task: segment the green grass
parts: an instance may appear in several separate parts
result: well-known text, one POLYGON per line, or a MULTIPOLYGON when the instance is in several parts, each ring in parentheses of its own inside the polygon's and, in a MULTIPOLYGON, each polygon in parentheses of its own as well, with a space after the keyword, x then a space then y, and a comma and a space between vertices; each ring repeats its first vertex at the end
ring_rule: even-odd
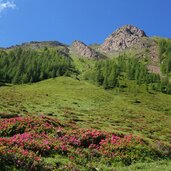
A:
MULTIPOLYGON (((163 161, 159 161, 148 163, 139 163, 133 164, 129 166, 120 166, 114 165, 110 166, 104 165, 100 163, 93 163, 89 164, 89 166, 90 170, 103 171, 171 171, 171 161, 165 160, 161 160, 163 161)), ((63 163, 70 162, 63 158, 58 158, 58 156, 57 155, 54 159, 50 158, 48 159, 46 158, 47 165, 48 164, 53 166, 56 161, 57 158, 58 162, 59 163, 63 163)), ((88 171, 87 169, 83 169, 81 170, 88 171)), ((71 165, 73 164, 71 163, 70 163, 71 165)), ((55 171, 57 171, 56 169, 55 171)))
POLYGON ((133 170, 137 171, 135 170, 142 171, 171 171, 171 161, 156 161, 158 162, 146 163, 139 163, 132 165, 128 167, 121 167, 116 170, 118 171, 135 171, 133 170))
POLYGON ((18 85, 12 86, 12 85, 0 87, 0 112, 16 114, 42 114, 51 115, 70 122, 75 122, 82 127, 90 127, 112 131, 127 132, 141 135, 153 139, 168 142, 170 141, 171 129, 170 117, 171 111, 171 96, 160 93, 155 93, 151 94, 142 90, 136 95, 130 91, 134 91, 134 87, 128 91, 127 89, 123 92, 116 90, 111 90, 107 91, 101 88, 84 81, 79 81, 75 79, 64 77, 60 77, 55 79, 52 79, 29 85, 18 85))
MULTIPOLYGON (((102 87, 98 87, 88 82, 66 77, 58 77, 58 78, 46 80, 44 81, 28 85, 9 85, 0 87, 0 115, 9 114, 40 115, 44 114, 56 117, 66 122, 74 123, 80 127, 87 128, 94 128, 119 133, 132 133, 140 136, 150 142, 154 142, 161 141, 169 144, 171 140, 171 96, 165 94, 154 92, 148 93, 143 86, 142 86, 135 95, 135 87, 131 82, 129 88, 121 90, 117 89, 105 91, 102 87)), ((137 164, 127 167, 123 167, 115 166, 116 170, 121 171, 134 170, 147 171, 145 170, 154 171, 168 171, 171 165, 169 161, 160 161, 162 162, 137 164)), ((157 148, 161 150, 157 143, 153 143, 154 148, 157 148)), ((110 170, 110 167, 105 169, 110 170)), ((50 162, 53 159, 49 159, 50 162)))
POLYGON ((84 74, 82 74, 88 71, 93 68, 95 63, 96 63, 96 60, 91 60, 93 59, 79 57, 73 54, 71 56, 73 60, 73 64, 74 63, 77 70, 80 71, 81 75, 80 74, 81 79, 84 74))

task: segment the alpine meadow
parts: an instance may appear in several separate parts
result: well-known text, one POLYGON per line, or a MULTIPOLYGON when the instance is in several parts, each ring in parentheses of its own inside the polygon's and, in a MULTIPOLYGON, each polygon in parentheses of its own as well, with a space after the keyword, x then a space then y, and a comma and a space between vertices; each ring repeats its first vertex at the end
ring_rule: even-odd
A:
POLYGON ((171 171, 171 39, 154 36, 149 36, 141 29, 133 25, 129 24, 121 27, 116 30, 106 38, 102 44, 93 44, 87 45, 80 40, 76 40, 70 45, 56 41, 33 41, 7 47, 0 48, 0 171, 118 171, 171 171))

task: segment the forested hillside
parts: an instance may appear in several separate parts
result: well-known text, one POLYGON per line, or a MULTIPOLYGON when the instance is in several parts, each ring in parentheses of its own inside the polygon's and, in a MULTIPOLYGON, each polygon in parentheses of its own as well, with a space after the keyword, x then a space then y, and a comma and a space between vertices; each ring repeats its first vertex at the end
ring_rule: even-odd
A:
POLYGON ((164 93, 170 94, 171 92, 171 84, 169 83, 169 79, 167 76, 162 78, 159 74, 149 72, 147 67, 147 63, 143 61, 141 61, 135 57, 129 57, 126 55, 122 55, 117 58, 99 61, 96 62, 95 66, 92 70, 85 73, 85 79, 89 79, 90 80, 98 85, 102 86, 106 89, 109 89, 118 87, 123 88, 121 87, 126 87, 130 84, 127 84, 128 80, 134 80, 137 85, 145 84, 148 91, 149 90, 155 90, 160 91, 164 93))
MULTIPOLYGON (((154 90, 169 94, 171 93, 171 84, 169 83, 169 79, 171 64, 170 54, 171 50, 171 44, 169 40, 159 39, 158 41, 160 53, 160 59, 162 76, 156 73, 153 73, 148 70, 148 63, 144 57, 144 59, 140 59, 135 55, 132 56, 127 54, 120 55, 115 58, 114 54, 112 59, 108 58, 108 59, 103 58, 93 62, 94 64, 89 69, 84 72, 79 71, 79 67, 77 65, 73 60, 69 53, 64 52, 51 47, 51 48, 46 47, 39 49, 23 48, 19 47, 8 50, 0 50, 0 81, 4 83, 11 83, 18 84, 38 82, 39 81, 50 78, 54 78, 60 76, 66 76, 77 75, 79 74, 84 75, 83 79, 89 80, 98 85, 102 86, 106 89, 118 87, 122 88, 123 87, 128 86, 127 81, 130 80, 134 80, 137 85, 145 84, 148 90, 154 90)), ((84 61, 83 56, 79 59, 84 61)), ((95 59, 87 59, 90 61, 95 59)))
POLYGON ((9 51, 1 50, 0 53, 0 81, 8 83, 13 83, 17 84, 26 83, 30 83, 40 81, 45 79, 52 78, 59 76, 64 76, 62 75, 68 76, 76 72, 74 65, 71 58, 68 54, 58 51, 55 49, 51 49, 45 48, 42 50, 34 50, 30 49, 14 48, 16 49, 8 50, 9 51))

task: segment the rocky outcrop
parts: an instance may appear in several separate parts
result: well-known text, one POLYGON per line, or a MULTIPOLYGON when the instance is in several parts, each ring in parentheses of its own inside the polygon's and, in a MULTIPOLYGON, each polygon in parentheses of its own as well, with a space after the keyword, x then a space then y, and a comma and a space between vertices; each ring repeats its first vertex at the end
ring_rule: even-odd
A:
POLYGON ((142 36, 143 37, 147 37, 144 31, 134 26, 130 25, 127 25, 120 28, 114 32, 106 39, 102 45, 101 44, 100 51, 101 51, 106 53, 114 51, 121 51, 127 48, 134 47, 132 46, 138 47, 142 47, 146 45, 141 41, 142 36))
POLYGON ((82 57, 91 58, 98 59, 100 57, 98 53, 94 50, 82 42, 77 40, 73 42, 71 46, 71 51, 75 54, 82 57))
POLYGON ((149 71, 153 73, 160 74, 161 74, 160 67, 160 62, 159 58, 160 54, 158 48, 157 43, 152 45, 150 46, 152 47, 148 48, 149 52, 150 62, 148 66, 149 71))

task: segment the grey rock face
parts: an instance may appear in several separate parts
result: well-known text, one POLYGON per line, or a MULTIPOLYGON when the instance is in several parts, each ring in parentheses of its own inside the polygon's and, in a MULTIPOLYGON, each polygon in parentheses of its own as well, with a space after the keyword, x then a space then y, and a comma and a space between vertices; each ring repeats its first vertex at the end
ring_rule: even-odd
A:
POLYGON ((103 53, 104 52, 108 53, 106 52, 116 51, 120 51, 130 47, 136 46, 141 47, 145 45, 141 42, 140 38, 145 37, 147 37, 144 31, 134 26, 131 25, 127 25, 120 28, 111 34, 104 42, 101 46, 100 49, 103 53))
POLYGON ((77 40, 73 42, 71 46, 71 51, 80 56, 90 58, 94 58, 98 59, 99 57, 98 53, 94 50, 87 46, 87 45, 80 41, 77 40))

